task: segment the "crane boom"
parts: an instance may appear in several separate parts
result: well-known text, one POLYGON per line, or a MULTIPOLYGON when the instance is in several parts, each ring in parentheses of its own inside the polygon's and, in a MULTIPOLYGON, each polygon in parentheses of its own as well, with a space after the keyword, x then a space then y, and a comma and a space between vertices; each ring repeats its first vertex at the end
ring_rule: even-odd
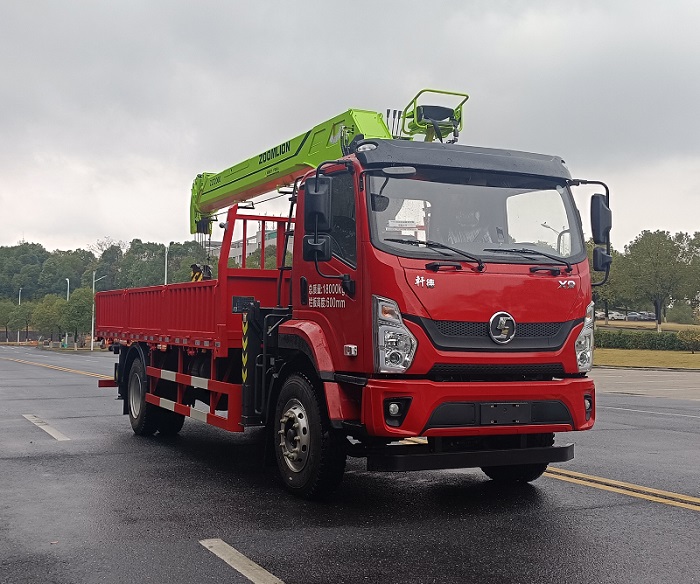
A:
POLYGON ((203 232, 208 233, 210 228, 209 215, 223 208, 289 184, 324 161, 343 157, 342 142, 360 134, 367 138, 392 138, 391 134, 381 114, 372 111, 351 109, 329 120, 319 124, 309 131, 218 173, 202 173, 193 181, 190 214, 190 233, 203 232))

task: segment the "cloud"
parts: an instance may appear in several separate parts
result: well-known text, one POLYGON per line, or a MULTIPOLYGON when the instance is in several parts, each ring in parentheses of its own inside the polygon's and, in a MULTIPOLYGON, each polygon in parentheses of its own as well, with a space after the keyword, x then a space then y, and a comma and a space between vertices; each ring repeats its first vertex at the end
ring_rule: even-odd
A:
POLYGON ((631 207, 653 208, 662 187, 669 210, 686 203, 700 147, 692 129, 700 93, 700 53, 693 47, 700 16, 695 2, 671 0, 661 5, 651 2, 474 1, 460 4, 439 0, 432 3, 360 0, 342 8, 317 0, 293 3, 276 1, 248 5, 228 2, 130 1, 117 3, 59 2, 7 3, 0 26, 0 202, 3 218, 0 245, 12 245, 23 237, 51 248, 85 247, 100 237, 166 241, 188 238, 189 185, 199 172, 222 170, 351 107, 379 110, 402 107, 423 86, 470 92, 462 143, 563 155, 574 175, 610 181, 614 194, 615 223, 613 237, 622 243, 663 219, 670 230, 687 229, 687 213, 636 214, 631 207), (667 175, 662 183, 650 169, 667 175))

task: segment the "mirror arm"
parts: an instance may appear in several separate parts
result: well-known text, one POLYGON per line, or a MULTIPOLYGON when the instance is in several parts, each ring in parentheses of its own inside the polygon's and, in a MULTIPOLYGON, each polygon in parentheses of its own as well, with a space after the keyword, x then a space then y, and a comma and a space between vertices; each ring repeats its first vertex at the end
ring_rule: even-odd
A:
POLYGON ((328 160, 321 163, 317 166, 316 171, 315 177, 317 180, 320 174, 321 174, 321 170, 323 166, 333 164, 344 165, 349 173, 353 173, 354 169, 353 163, 349 160, 328 160))
POLYGON ((608 265, 605 272, 604 279, 599 282, 591 282, 591 287, 595 287, 604 285, 608 280, 610 270, 610 266, 608 265))
POLYGON ((572 179, 568 181, 568 186, 577 186, 586 184, 590 184, 602 186, 605 190, 606 204, 609 208, 610 204, 610 194, 609 187, 604 183, 600 181, 592 181, 581 179, 572 179))
MULTIPOLYGON (((581 179, 572 179, 568 181, 568 186, 576 186, 584 184, 595 184, 603 187, 605 191, 605 199, 607 208, 610 209, 610 189, 603 181, 592 181, 581 179)), ((601 286, 608 281, 610 269, 609 263, 606 268, 605 275, 602 281, 598 282, 592 282, 591 287, 601 286)), ((608 232, 606 244, 606 253, 611 257, 611 242, 609 233, 608 232)))
MULTIPOLYGON (((605 193, 606 206, 610 209, 610 190, 608 186, 604 182, 600 181, 580 179, 572 179, 568 181, 568 186, 577 186, 587 184, 603 186, 605 193)), ((606 252, 611 255, 611 244, 609 235, 608 235, 606 248, 606 252)), ((607 274, 606 279, 607 281, 607 274)))
POLYGON ((355 294, 355 281, 351 279, 349 274, 345 273, 340 275, 324 274, 320 269, 317 258, 315 258, 314 263, 316 271, 321 277, 329 279, 337 279, 341 280, 342 289, 352 298, 355 294))

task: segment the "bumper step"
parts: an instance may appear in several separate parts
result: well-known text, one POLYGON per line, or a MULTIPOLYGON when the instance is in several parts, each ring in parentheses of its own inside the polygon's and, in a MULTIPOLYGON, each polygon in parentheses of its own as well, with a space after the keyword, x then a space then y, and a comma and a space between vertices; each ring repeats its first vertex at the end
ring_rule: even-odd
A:
POLYGON ((536 447, 517 449, 476 451, 450 452, 430 452, 427 446, 417 444, 390 446, 380 453, 372 453, 367 458, 367 470, 385 472, 469 468, 489 466, 501 466, 523 464, 545 464, 553 462, 564 462, 570 460, 574 457, 574 444, 545 447, 536 447))

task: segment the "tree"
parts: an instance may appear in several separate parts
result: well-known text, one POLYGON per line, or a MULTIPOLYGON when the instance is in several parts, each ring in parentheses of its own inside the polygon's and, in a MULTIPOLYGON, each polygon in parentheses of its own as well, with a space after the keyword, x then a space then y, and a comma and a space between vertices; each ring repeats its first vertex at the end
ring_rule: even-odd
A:
POLYGON ((57 250, 44 262, 38 282, 40 296, 52 293, 60 296, 66 294, 67 290, 66 277, 70 280, 71 288, 79 288, 84 274, 95 261, 95 257, 90 251, 78 249, 71 251, 63 251, 57 250))
POLYGON ((130 244, 129 248, 124 255, 121 264, 121 268, 118 279, 118 288, 125 288, 149 286, 163 284, 164 280, 165 245, 149 242, 145 243, 138 239, 134 239, 130 244))
MULTIPOLYGON (((620 277, 621 265, 624 259, 623 255, 611 248, 611 254, 613 258, 608 280, 604 285, 593 287, 593 298, 597 308, 600 307, 604 308, 607 323, 608 310, 612 307, 619 306, 627 304, 626 291, 623 289, 620 277)), ((600 281, 602 277, 600 273, 593 271, 592 257, 594 244, 591 238, 586 244, 588 253, 589 265, 593 281, 600 281)))
MULTIPOLYGON (((268 244, 265 248, 265 256, 264 269, 276 269, 280 266, 277 265, 277 246, 268 244)), ((260 268, 260 257, 261 251, 259 247, 246 258, 246 268, 260 268)), ((291 254, 287 251, 287 266, 290 262, 291 254)))
MULTIPOLYGON (((96 278, 105 277, 100 282, 100 289, 105 290, 118 289, 121 270, 121 266, 124 255, 121 245, 117 244, 113 244, 105 248, 102 252, 99 258, 92 268, 96 273, 96 278)), ((89 274, 89 282, 83 281, 83 285, 92 287, 92 270, 89 274)))
POLYGON ((55 295, 46 295, 35 307, 33 317, 33 323, 36 331, 45 336, 49 336, 52 341, 55 333, 60 337, 62 329, 61 324, 63 322, 68 303, 65 299, 55 295))
POLYGON ((673 305, 669 307, 667 314, 667 318, 669 322, 681 324, 695 324, 696 322, 692 305, 688 300, 674 300, 673 305))
POLYGON ((173 243, 170 245, 168 258, 168 283, 189 281, 191 276, 191 264, 212 264, 212 276, 216 279, 217 265, 216 257, 213 261, 207 257, 207 252, 198 242, 192 240, 181 243, 173 243))
POLYGON ((74 332, 76 340, 79 333, 85 333, 91 329, 92 304, 93 300, 92 290, 88 288, 79 288, 72 293, 66 307, 61 325, 64 330, 74 332))
POLYGON ((26 299, 31 299, 40 294, 37 288, 37 278, 43 264, 50 254, 39 244, 21 242, 16 246, 0 246, 0 297, 12 298, 17 296, 19 288, 23 287, 23 294, 26 299))
POLYGON ((688 238, 688 247, 689 265, 686 273, 687 277, 685 280, 684 292, 684 296, 688 301, 692 308, 697 310, 700 305, 700 232, 695 232, 692 238, 688 238))
POLYGON ((122 255, 128 248, 128 244, 124 241, 121 240, 117 241, 107 235, 106 237, 97 240, 95 244, 90 245, 88 248, 96 257, 100 257, 109 249, 118 248, 122 255))
POLYGON ((5 328, 5 339, 7 343, 9 340, 9 333, 10 323, 12 320, 12 311, 14 310, 15 306, 11 300, 7 299, 0 299, 0 326, 5 328))
POLYGON ((29 326, 32 322, 32 318, 34 307, 33 302, 25 302, 20 305, 14 307, 10 315, 10 319, 9 326, 14 330, 25 330, 25 341, 28 341, 28 332, 29 326))
POLYGON ((657 330, 660 331, 662 310, 671 299, 683 297, 687 286, 685 281, 689 260, 688 256, 690 240, 686 234, 681 233, 671 236, 669 232, 660 230, 653 232, 645 230, 626 247, 626 257, 621 270, 624 279, 629 282, 631 295, 637 301, 651 301, 656 311, 657 330))
POLYGON ((23 298, 28 300, 37 298, 39 294, 38 285, 38 280, 42 269, 40 265, 36 264, 23 265, 19 272, 12 277, 12 286, 13 290, 18 292, 21 287, 23 298))

